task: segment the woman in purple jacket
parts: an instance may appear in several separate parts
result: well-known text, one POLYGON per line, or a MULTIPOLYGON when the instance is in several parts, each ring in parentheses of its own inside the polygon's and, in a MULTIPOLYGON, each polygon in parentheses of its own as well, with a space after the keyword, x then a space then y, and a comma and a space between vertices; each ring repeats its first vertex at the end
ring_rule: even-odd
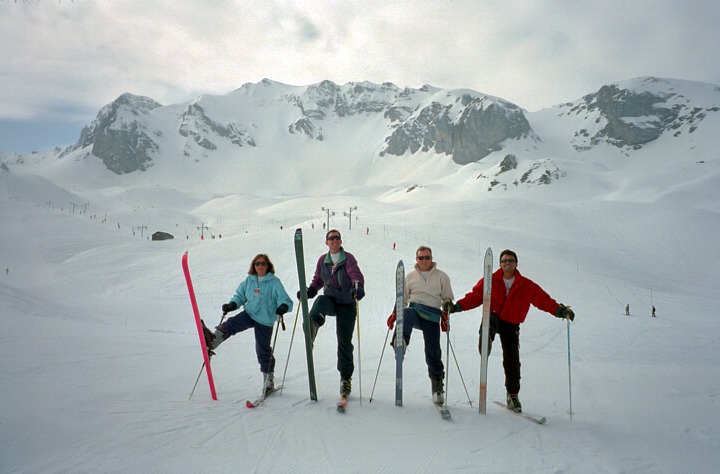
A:
POLYGON ((314 276, 307 290, 308 298, 313 299, 322 288, 323 293, 314 303, 310 312, 310 317, 312 321, 311 336, 313 343, 320 327, 324 325, 326 316, 336 316, 337 354, 337 368, 341 376, 340 392, 341 396, 348 397, 351 391, 351 378, 354 372, 353 349, 352 341, 357 313, 356 302, 364 297, 364 277, 354 256, 343 249, 340 231, 333 229, 326 233, 326 244, 329 248, 329 252, 320 256, 317 262, 314 276))

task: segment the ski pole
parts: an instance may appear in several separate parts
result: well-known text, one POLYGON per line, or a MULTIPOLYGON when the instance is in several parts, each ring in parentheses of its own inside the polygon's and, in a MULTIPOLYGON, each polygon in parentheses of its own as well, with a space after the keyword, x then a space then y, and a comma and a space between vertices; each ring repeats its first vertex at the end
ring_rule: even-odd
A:
MULTIPOLYGON (((358 376, 359 386, 360 404, 362 407, 362 379, 361 356, 360 333, 360 322, 359 307, 358 300, 355 298, 356 308, 357 335, 358 347, 358 376)), ((357 281, 355 285, 357 289, 357 281)))
MULTIPOLYGON (((203 362, 197 378, 190 395, 189 400, 191 399, 193 395, 197 385, 199 381, 199 379, 202 373, 205 368, 205 362, 203 362)), ((220 323, 219 322, 218 327, 223 322, 225 318, 227 313, 223 312, 220 323)))
POLYGON ((469 405, 472 407, 472 403, 467 387, 465 383, 464 378, 460 369, 458 361, 455 354, 454 349, 451 343, 450 342, 449 346, 456 364, 461 380, 461 381, 466 392, 466 395, 468 398, 469 405))
POLYGON ((201 368, 194 384, 188 400, 190 400, 191 399, 193 395, 200 378, 205 367, 205 362, 203 361, 201 368))
POLYGON ((296 313, 295 320, 292 331, 291 336, 285 368, 284 369, 282 381, 279 395, 281 395, 284 387, 286 374, 288 366, 294 338, 296 328, 300 309, 300 301, 298 301, 298 307, 296 313))
POLYGON ((450 341, 449 337, 450 333, 450 324, 448 314, 444 313, 441 317, 441 322, 444 315, 447 323, 446 342, 447 340, 446 349, 446 359, 445 370, 446 372, 445 389, 444 406, 447 407, 448 394, 449 390, 449 369, 450 341))
POLYGON ((568 374, 569 396, 569 414, 571 421, 573 416, 572 407, 572 401, 571 378, 571 363, 570 340, 570 320, 566 317, 567 329, 567 335, 568 357, 568 374))
POLYGON ((387 344, 387 342, 389 335, 390 329, 389 327, 386 333, 386 336, 381 353, 380 360, 379 360, 375 378, 369 401, 371 403, 373 399, 373 396, 377 380, 379 373, 380 367, 384 353, 385 348, 387 344))
MULTIPOLYGON (((283 318, 283 315, 279 315, 276 327, 275 328, 275 333, 272 345, 271 346, 271 360, 274 359, 274 350, 276 346, 276 343, 280 326, 282 326, 285 331, 285 326, 283 318)), ((263 392, 263 396, 260 403, 261 406, 264 405, 264 401, 267 396, 265 388, 263 388, 263 392)), ((263 387, 266 385, 269 375, 269 371, 265 373, 263 383, 263 387)))

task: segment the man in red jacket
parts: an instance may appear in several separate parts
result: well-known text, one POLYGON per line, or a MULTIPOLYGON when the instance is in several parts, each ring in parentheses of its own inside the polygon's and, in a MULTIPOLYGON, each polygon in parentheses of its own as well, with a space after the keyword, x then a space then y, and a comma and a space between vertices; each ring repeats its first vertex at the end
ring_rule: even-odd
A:
MULTIPOLYGON (((507 396, 506 400, 508 408, 517 412, 522 411, 518 395, 520 388, 520 373, 519 340, 520 324, 525 321, 530 305, 560 318, 574 320, 575 315, 568 305, 559 304, 544 291, 541 287, 531 280, 522 276, 517 269, 518 260, 515 251, 505 249, 500 254, 500 268, 492 274, 492 281, 489 336, 490 343, 488 349, 489 355, 495 335, 499 334, 503 352, 503 363, 507 396)), ((482 304, 484 283, 482 278, 469 293, 455 303, 448 302, 443 306, 447 314, 475 309, 482 304)), ((479 333, 482 334, 482 325, 479 333)))

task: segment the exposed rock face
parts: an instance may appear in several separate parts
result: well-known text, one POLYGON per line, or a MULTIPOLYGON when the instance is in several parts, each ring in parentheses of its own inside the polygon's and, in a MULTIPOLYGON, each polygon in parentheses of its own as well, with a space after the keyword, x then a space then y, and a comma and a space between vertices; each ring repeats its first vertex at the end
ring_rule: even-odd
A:
POLYGON ((144 116, 162 105, 148 97, 142 97, 129 94, 123 94, 112 103, 102 108, 93 122, 84 128, 78 142, 61 153, 61 157, 81 148, 92 147, 91 153, 102 160, 106 167, 111 171, 117 174, 129 173, 135 171, 143 171, 152 165, 152 153, 158 151, 158 146, 147 133, 148 129, 144 116))
MULTIPOLYGON (((468 90, 444 90, 425 85, 419 89, 401 88, 391 83, 376 84, 365 82, 338 85, 328 80, 305 87, 290 86, 265 79, 256 84, 247 84, 225 96, 204 96, 185 106, 164 106, 149 98, 126 94, 101 109, 94 121, 84 128, 78 142, 60 153, 59 158, 73 153, 75 158, 99 158, 110 171, 120 174, 144 171, 160 156, 187 156, 198 161, 235 154, 234 148, 273 146, 279 141, 302 139, 325 142, 336 136, 346 137, 361 134, 367 149, 379 150, 379 156, 424 153, 450 156, 455 163, 465 165, 482 160, 492 153, 502 151, 514 141, 525 141, 524 146, 535 148, 542 140, 532 128, 523 109, 502 99, 468 90), (161 146, 170 146, 174 151, 160 151, 161 146)), ((711 85, 653 78, 641 78, 607 86, 576 101, 554 107, 562 115, 580 116, 568 130, 570 143, 578 151, 585 151, 603 143, 622 148, 639 148, 666 133, 676 136, 694 131, 706 115, 718 110, 711 85)), ((518 166, 518 160, 507 155, 502 165, 507 171, 518 166)), ((562 174, 551 170, 546 175, 550 180, 562 174)), ((533 178, 533 182, 541 183, 543 179, 533 178)))
MULTIPOLYGON (((383 153, 401 156, 407 152, 414 153, 419 150, 426 151, 432 150, 439 154, 452 155, 453 161, 463 165, 481 160, 491 153, 502 149, 502 143, 509 139, 535 136, 522 110, 513 104, 497 99, 491 99, 486 96, 473 96, 465 93, 452 104, 446 105, 434 102, 413 113, 411 117, 403 121, 388 138, 383 153)), ((392 119, 400 120, 402 110, 392 108, 389 112, 392 119)))
POLYGON ((709 112, 718 112, 719 108, 715 106, 705 108, 696 106, 681 93, 675 91, 673 86, 661 79, 649 77, 639 81, 641 88, 630 89, 618 84, 607 85, 600 88, 597 93, 587 95, 580 101, 565 105, 571 108, 568 113, 587 114, 588 127, 575 132, 574 147, 579 151, 586 150, 604 142, 620 148, 626 147, 636 149, 660 137, 663 133, 673 131, 674 136, 678 136, 685 128, 689 134, 694 131, 697 125, 709 112))
POLYGON ((255 147, 255 142, 247 131, 232 123, 225 125, 211 119, 205 114, 205 110, 199 104, 195 103, 188 106, 187 111, 181 115, 181 122, 178 132, 181 136, 192 139, 195 143, 201 147, 211 151, 216 150, 217 146, 212 140, 213 137, 220 137, 228 140, 235 145, 241 147, 245 144, 255 147))

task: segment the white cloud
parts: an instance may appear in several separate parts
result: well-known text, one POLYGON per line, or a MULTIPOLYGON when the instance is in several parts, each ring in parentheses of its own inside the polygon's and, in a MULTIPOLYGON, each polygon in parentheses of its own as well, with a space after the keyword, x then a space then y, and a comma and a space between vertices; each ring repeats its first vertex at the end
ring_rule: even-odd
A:
POLYGON ((449 88, 469 88, 502 97, 532 110, 579 98, 604 84, 638 76, 653 75, 720 83, 720 34, 714 24, 720 19, 720 7, 714 1, 646 0, 632 1, 556 1, 444 0, 430 1, 366 0, 362 2, 318 0, 300 2, 258 0, 201 2, 185 0, 147 2, 142 0, 5 2, 0 2, 0 29, 3 33, 3 52, 0 62, 0 118, 14 120, 63 115, 70 109, 75 120, 80 109, 91 118, 99 108, 126 91, 149 96, 162 103, 187 101, 202 93, 223 93, 266 77, 290 84, 308 84, 327 79, 340 83, 366 80, 418 87, 425 84, 449 88))

